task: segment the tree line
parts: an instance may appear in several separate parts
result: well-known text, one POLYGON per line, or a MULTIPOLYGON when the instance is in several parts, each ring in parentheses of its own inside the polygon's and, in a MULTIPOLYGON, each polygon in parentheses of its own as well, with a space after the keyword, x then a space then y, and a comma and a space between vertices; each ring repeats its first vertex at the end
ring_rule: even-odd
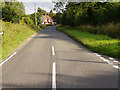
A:
POLYGON ((56 17, 55 15, 56 21, 59 24, 74 26, 77 26, 85 24, 94 25, 100 25, 112 22, 113 23, 120 22, 120 2, 68 2, 63 10, 62 8, 61 10, 61 6, 63 6, 61 2, 57 2, 55 5, 55 7, 57 10, 56 17))
POLYGON ((23 16, 25 15, 25 10, 24 6, 22 2, 18 2, 17 0, 11 0, 11 2, 9 2, 5 0, 2 2, 2 19, 3 21, 7 21, 10 22, 10 21, 14 23, 20 22, 19 21, 22 17, 23 16))
MULTIPOLYGON (((0 12, 2 12, 2 20, 5 21, 15 23, 23 23, 33 25, 34 24, 35 26, 35 13, 29 14, 31 15, 26 15, 25 12, 25 8, 22 2, 18 2, 17 0, 13 0, 9 1, 10 0, 4 0, 2 3, 2 8, 0 8, 0 12)), ((38 6, 36 15, 37 17, 37 23, 38 25, 41 24, 41 16, 47 14, 49 14, 53 19, 55 16, 55 15, 52 10, 49 12, 47 12, 39 7, 38 6)))

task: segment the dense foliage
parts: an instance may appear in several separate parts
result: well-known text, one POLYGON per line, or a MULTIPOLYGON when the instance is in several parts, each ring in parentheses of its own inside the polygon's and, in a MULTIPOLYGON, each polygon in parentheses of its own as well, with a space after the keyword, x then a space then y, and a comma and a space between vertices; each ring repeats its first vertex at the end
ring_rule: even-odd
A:
POLYGON ((2 17, 4 21, 6 21, 11 22, 9 21, 15 22, 19 22, 20 16, 19 15, 15 10, 15 9, 7 5, 6 6, 2 8, 2 17))
POLYGON ((13 1, 9 2, 5 0, 4 1, 3 3, 2 1, 2 17, 4 21, 6 21, 10 22, 10 21, 14 23, 15 22, 17 22, 18 23, 21 18, 21 17, 25 15, 25 10, 24 6, 22 2, 17 2, 18 1, 16 0, 16 2, 12 2, 13 1))
MULTIPOLYGON (((65 6, 67 7, 63 10, 61 11, 63 12, 58 12, 56 15, 56 19, 57 23, 64 24, 62 25, 78 26, 82 24, 86 24, 97 25, 105 24, 109 22, 119 22, 120 20, 120 2, 70 2, 65 6)), ((62 7, 57 6, 60 8, 62 7)))
POLYGON ((49 14, 53 19, 55 22, 55 13, 53 13, 53 10, 50 10, 49 14))
POLYGON ((33 25, 34 23, 32 19, 29 18, 31 17, 22 17, 22 20, 21 18, 20 23, 23 23, 24 25, 24 23, 29 25, 33 25))
MULTIPOLYGON (((120 37, 120 33, 119 29, 120 25, 120 2, 70 2, 66 4, 66 8, 58 12, 55 17, 58 24, 67 25, 71 26, 75 28, 76 26, 80 31, 84 31, 96 34, 101 34, 109 36, 114 38, 118 38, 120 37)), ((57 8, 61 9, 59 8, 62 8, 58 6, 57 8)), ((61 2, 60 4, 62 4, 61 2)))

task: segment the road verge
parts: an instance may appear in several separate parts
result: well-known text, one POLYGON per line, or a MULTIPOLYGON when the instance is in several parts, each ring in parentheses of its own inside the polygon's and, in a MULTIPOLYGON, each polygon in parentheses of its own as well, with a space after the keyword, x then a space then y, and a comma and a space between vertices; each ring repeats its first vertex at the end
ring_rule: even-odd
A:
POLYGON ((108 60, 110 61, 108 62, 112 62, 113 65, 117 65, 115 64, 119 65, 119 62, 116 61, 120 61, 120 57, 118 55, 119 51, 118 51, 120 47, 118 46, 119 40, 111 38, 107 36, 103 35, 97 35, 90 33, 86 32, 82 32, 78 30, 74 29, 72 29, 64 27, 57 27, 56 29, 63 32, 64 33, 68 35, 68 36, 76 41, 82 45, 87 48, 94 53, 95 51, 95 53, 99 53, 100 56, 108 60), (112 58, 114 59, 111 59, 112 58))

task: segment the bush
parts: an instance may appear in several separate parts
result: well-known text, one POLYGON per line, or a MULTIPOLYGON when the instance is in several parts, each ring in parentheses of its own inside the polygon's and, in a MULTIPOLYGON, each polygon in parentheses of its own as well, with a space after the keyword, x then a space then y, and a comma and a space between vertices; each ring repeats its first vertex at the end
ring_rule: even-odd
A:
POLYGON ((5 21, 9 21, 7 22, 13 21, 11 22, 16 23, 17 22, 18 23, 20 18, 18 14, 18 13, 15 11, 16 10, 11 7, 7 5, 4 7, 2 7, 2 19, 5 21))
POLYGON ((24 23, 29 25, 33 25, 34 23, 32 19, 29 18, 31 17, 22 17, 22 20, 21 18, 20 23, 24 24, 24 23))
POLYGON ((118 24, 110 23, 108 24, 107 24, 99 26, 85 25, 83 25, 76 27, 78 30, 92 33, 97 34, 101 34, 106 35, 113 38, 119 38, 120 37, 119 32, 120 34, 119 29, 119 22, 118 24))

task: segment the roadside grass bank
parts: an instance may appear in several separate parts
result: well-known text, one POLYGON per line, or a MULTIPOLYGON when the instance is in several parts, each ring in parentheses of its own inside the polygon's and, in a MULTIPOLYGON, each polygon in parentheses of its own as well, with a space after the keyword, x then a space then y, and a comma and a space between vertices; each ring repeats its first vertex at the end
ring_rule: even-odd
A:
POLYGON ((112 57, 120 59, 120 56, 118 54, 120 53, 119 49, 120 51, 120 39, 117 38, 117 39, 109 37, 105 35, 93 34, 94 33, 85 32, 84 30, 84 32, 81 30, 71 28, 73 29, 69 28, 71 27, 58 26, 57 28, 56 26, 56 29, 63 32, 77 41, 81 43, 90 50, 94 52, 98 53, 112 57))
POLYGON ((44 27, 45 29, 45 26, 41 27, 43 26, 37 26, 37 27, 33 25, 21 24, 16 23, 15 25, 15 23, 7 22, 2 22, 3 26, 2 24, 2 30, 4 30, 4 35, 2 37, 2 59, 4 59, 14 50, 23 42, 29 37, 33 34, 34 34, 39 31, 43 29, 44 27))
POLYGON ((92 26, 94 25, 82 25, 74 27, 66 26, 65 27, 74 29, 78 29, 78 30, 91 33, 95 34, 99 34, 106 35, 112 38, 120 38, 120 22, 118 23, 107 23, 107 24, 92 26))

